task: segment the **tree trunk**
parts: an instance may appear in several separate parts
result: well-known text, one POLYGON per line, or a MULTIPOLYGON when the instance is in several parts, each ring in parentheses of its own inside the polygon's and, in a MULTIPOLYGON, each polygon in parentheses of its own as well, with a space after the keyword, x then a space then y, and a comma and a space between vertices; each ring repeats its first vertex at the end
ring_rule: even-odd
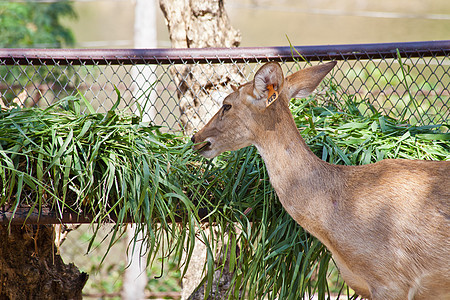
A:
MULTIPOLYGON (((204 125, 218 110, 224 97, 229 91, 229 84, 239 84, 245 82, 245 77, 239 70, 239 66, 235 64, 222 64, 218 65, 205 64, 201 65, 179 65, 171 67, 170 71, 177 86, 177 90, 181 115, 180 116, 181 125, 186 135, 190 135, 204 125)), ((175 48, 200 48, 223 47, 238 47, 241 39, 239 32, 232 27, 225 10, 223 0, 160 0, 160 6, 165 17, 172 45, 175 48)), ((206 259, 206 250, 201 243, 197 242, 188 272, 183 280, 183 287, 182 298, 191 300, 204 299, 204 286, 196 288, 201 279, 201 275, 206 259)), ((225 267, 222 273, 218 271, 214 278, 213 289, 209 298, 223 299, 232 276, 229 272, 229 268, 225 267)), ((220 254, 218 259, 216 265, 220 264, 220 254)))
MULTIPOLYGON (((160 5, 168 26, 172 47, 177 48, 237 47, 241 41, 240 33, 232 27, 225 11, 223 0, 160 0, 160 5)), ((172 67, 171 71, 178 89, 178 96, 180 103, 180 121, 186 134, 190 135, 193 131, 204 125, 215 113, 221 105, 221 100, 228 90, 227 86, 231 83, 237 84, 243 82, 244 78, 237 65, 226 64, 214 66, 206 65, 185 65, 172 67)))
MULTIPOLYGON (((193 256, 189 266, 190 268, 186 274, 190 278, 183 278, 183 284, 182 299, 192 300, 217 299, 228 299, 228 293, 233 276, 233 271, 231 270, 229 265, 230 261, 230 252, 229 250, 224 264, 222 267, 224 256, 224 252, 227 247, 223 245, 220 246, 220 253, 215 254, 215 270, 213 277, 213 282, 210 293, 206 299, 205 294, 207 282, 203 286, 198 286, 202 279, 201 277, 203 268, 206 262, 205 260, 207 255, 206 246, 202 243, 196 243, 193 256), (199 254, 203 254, 203 256, 198 257, 199 254), (191 292, 188 296, 186 292, 191 292), (189 284, 191 286, 184 286, 189 284), (197 275, 197 278, 193 277, 197 275), (184 289, 190 289, 187 291, 184 289)), ((237 258, 239 255, 239 248, 236 247, 237 258)), ((220 227, 216 227, 217 230, 220 227)))
POLYGON ((10 226, 0 225, 0 299, 82 299, 82 290, 88 278, 88 275, 79 271, 73 263, 65 264, 57 253, 54 244, 54 231, 53 226, 36 225, 10 226))

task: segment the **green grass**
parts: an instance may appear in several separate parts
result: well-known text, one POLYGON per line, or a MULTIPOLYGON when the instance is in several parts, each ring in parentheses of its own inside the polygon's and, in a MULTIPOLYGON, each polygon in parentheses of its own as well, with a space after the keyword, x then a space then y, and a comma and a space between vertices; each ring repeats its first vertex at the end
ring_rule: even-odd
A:
MULTIPOLYGON (((80 270, 89 274, 89 279, 83 289, 83 293, 87 299, 94 298, 92 295, 105 295, 102 299, 121 299, 119 295, 123 287, 123 278, 125 274, 127 263, 126 253, 127 249, 127 245, 125 237, 116 243, 102 264, 103 257, 109 241, 108 233, 113 225, 108 223, 99 231, 95 237, 96 241, 89 253, 85 252, 87 246, 92 237, 92 231, 87 227, 90 225, 83 225, 75 231, 71 232, 60 248, 61 258, 66 262, 73 262, 80 270)), ((169 259, 161 263, 158 259, 150 266, 146 268, 146 274, 148 279, 146 290, 152 292, 181 292, 181 275, 177 264, 173 260, 169 259)), ((97 300, 101 297, 97 296, 97 300)))
POLYGON ((422 125, 434 123, 448 122, 449 113, 448 104, 450 99, 447 90, 446 81, 441 79, 446 78, 446 70, 442 60, 446 58, 435 57, 415 59, 401 57, 399 52, 396 59, 390 59, 354 62, 350 61, 343 62, 341 70, 337 70, 335 75, 339 78, 341 85, 347 87, 348 94, 343 97, 351 97, 356 101, 360 102, 362 111, 370 111, 371 106, 375 106, 377 110, 387 112, 398 121, 422 125), (343 68, 347 63, 349 67, 343 68))
MULTIPOLYGON (((106 114, 95 113, 84 98, 70 97, 47 108, 14 108, 0 112, 0 205, 13 212, 21 206, 39 210, 47 206, 59 213, 68 210, 92 215, 93 234, 88 245, 89 250, 99 242, 96 233, 113 216, 117 221, 111 233, 106 255, 123 234, 127 220, 138 222, 138 227, 146 232, 142 252, 148 254, 148 264, 153 265, 174 260, 179 266, 182 275, 189 263, 194 243, 200 240, 207 245, 208 253, 205 268, 210 290, 215 269, 214 254, 220 252, 218 240, 223 242, 232 259, 230 269, 235 270, 229 295, 230 300, 244 294, 247 299, 296 299, 317 293, 321 296, 348 290, 331 270, 330 255, 323 245, 297 225, 281 206, 269 182, 263 162, 253 146, 227 153, 211 160, 203 159, 193 152, 187 138, 175 133, 162 133, 159 128, 140 122, 139 118, 116 110, 117 104, 106 114), (201 225, 204 220, 221 227, 214 240, 208 240, 201 225), (330 274, 336 279, 329 283, 330 274), (182 260, 184 250, 189 254, 182 260)), ((341 95, 337 87, 328 82, 329 88, 323 99, 310 98, 293 100, 291 108, 298 126, 311 149, 321 158, 334 164, 367 164, 386 158, 449 160, 450 136, 441 132, 443 125, 423 126, 410 126, 381 114, 372 108, 370 115, 363 115, 359 109, 368 103, 355 103, 350 96, 341 95), (346 99, 344 104, 338 99, 346 99)))

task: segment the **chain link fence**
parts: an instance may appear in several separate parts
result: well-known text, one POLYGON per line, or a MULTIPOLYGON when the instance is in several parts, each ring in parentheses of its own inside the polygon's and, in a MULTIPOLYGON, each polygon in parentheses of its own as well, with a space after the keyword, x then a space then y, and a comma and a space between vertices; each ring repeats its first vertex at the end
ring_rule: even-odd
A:
POLYGON ((450 41, 428 42, 326 46, 251 48, 215 49, 88 50, 60 49, 47 50, 25 49, 0 49, 0 105, 47 105, 58 99, 79 93, 83 94, 98 111, 107 111, 118 100, 117 91, 121 94, 121 107, 136 113, 142 112, 143 119, 172 130, 180 130, 192 121, 192 116, 183 123, 179 122, 185 112, 179 106, 185 92, 190 91, 196 101, 202 102, 197 106, 199 122, 191 124, 194 130, 201 126, 215 113, 224 94, 221 80, 214 78, 214 69, 221 68, 239 73, 225 83, 238 85, 250 80, 258 68, 267 61, 279 61, 287 75, 313 62, 337 59, 338 63, 331 75, 343 101, 351 99, 364 114, 373 109, 406 121, 414 125, 447 124, 450 112, 449 91, 450 41), (194 90, 194 85, 200 86, 194 90))
MULTIPOLYGON (((105 112, 114 106, 120 95, 120 108, 142 115, 143 119, 164 127, 168 130, 180 130, 189 125, 196 131, 214 114, 230 84, 238 85, 250 80, 261 65, 269 61, 279 61, 286 75, 292 73, 310 63, 314 64, 329 60, 337 60, 338 64, 329 76, 343 104, 349 100, 356 104, 361 113, 371 113, 375 110, 415 125, 442 124, 441 131, 449 131, 450 103, 449 99, 450 41, 406 43, 327 46, 252 48, 214 49, 89 50, 59 49, 46 50, 32 49, 0 49, 0 106, 45 106, 71 95, 83 94, 97 111, 105 112), (193 95, 194 115, 182 122, 185 111, 180 104, 188 91, 193 95), (223 81, 214 72, 218 70, 238 74, 223 81)), ((97 270, 102 253, 85 255, 89 233, 88 225, 70 236, 61 254, 85 271, 91 272, 91 293, 98 298, 115 295, 118 299, 125 262, 125 245, 115 254, 111 263, 105 262, 101 270, 97 270), (104 280, 105 276, 112 276, 112 280, 104 280)), ((173 292, 179 296, 179 287, 171 288, 166 286, 180 279, 174 275, 169 281, 157 284, 157 290, 173 292)))

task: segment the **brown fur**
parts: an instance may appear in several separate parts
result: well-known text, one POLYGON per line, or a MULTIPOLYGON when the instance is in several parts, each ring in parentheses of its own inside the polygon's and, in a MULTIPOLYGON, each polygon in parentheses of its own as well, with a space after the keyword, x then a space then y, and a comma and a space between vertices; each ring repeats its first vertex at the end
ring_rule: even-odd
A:
POLYGON ((346 282, 360 295, 374 300, 387 299, 450 299, 450 161, 385 160, 365 166, 339 166, 326 163, 313 154, 299 134, 288 106, 290 97, 304 97, 313 91, 324 77, 334 66, 333 62, 302 70, 286 78, 282 76, 281 67, 276 63, 267 63, 257 73, 254 80, 238 88, 224 100, 224 106, 203 129, 193 136, 194 147, 207 157, 213 157, 226 150, 235 150, 252 144, 256 146, 266 164, 270 179, 284 208, 302 226, 322 241, 331 252, 346 282), (270 84, 276 87, 279 95, 274 103, 266 107, 265 102, 270 84))

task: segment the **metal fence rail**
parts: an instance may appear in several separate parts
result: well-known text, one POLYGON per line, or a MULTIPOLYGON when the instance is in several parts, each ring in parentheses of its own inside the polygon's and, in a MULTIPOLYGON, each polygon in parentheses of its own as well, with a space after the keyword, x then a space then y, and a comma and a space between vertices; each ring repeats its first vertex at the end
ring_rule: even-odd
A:
MULTIPOLYGON (((47 105, 58 99, 81 92, 98 111, 107 111, 117 101, 116 86, 121 95, 121 107, 135 113, 139 111, 137 103, 143 108, 145 118, 157 124, 176 130, 181 128, 180 120, 183 116, 180 105, 182 89, 192 90, 194 95, 203 91, 199 100, 213 102, 220 88, 202 89, 216 81, 210 73, 219 68, 238 70, 242 76, 231 78, 228 83, 240 84, 239 80, 250 80, 260 65, 268 61, 279 61, 287 75, 311 62, 337 60, 338 64, 332 72, 332 80, 343 102, 350 100, 356 102, 362 113, 370 113, 369 104, 381 111, 394 117, 402 117, 413 124, 449 124, 450 109, 449 88, 450 59, 450 41, 408 43, 295 47, 295 51, 288 47, 216 49, 152 49, 148 50, 62 49, 0 49, 0 107, 18 105, 22 106, 47 105), (184 86, 175 78, 182 74, 186 79, 184 86)), ((82 270, 90 273, 91 291, 102 293, 111 292, 105 282, 120 282, 126 264, 125 253, 129 243, 123 238, 101 265, 107 242, 88 255, 79 255, 86 252, 87 242, 92 233, 88 226, 84 225, 74 233, 69 234, 68 240, 60 248, 65 261, 73 261, 82 270)), ((29 214, 28 209, 18 209, 13 224, 22 224, 27 216, 29 223, 44 224, 64 222, 90 223, 89 217, 66 213, 60 218, 46 208, 41 214, 29 214)), ((0 211, 0 223, 9 223, 11 217, 9 212, 0 211)), ((215 106, 208 108, 207 119, 214 113, 215 106)), ((157 273, 161 272, 148 269, 148 274, 157 273)), ((441 130, 449 131, 448 125, 441 130)), ((201 120, 194 128, 206 120, 201 120)), ((120 284, 114 291, 120 290, 120 284)))
POLYGON ((187 124, 179 124, 185 112, 180 107, 182 93, 189 89, 200 104, 196 109, 202 108, 206 113, 199 114, 199 123, 188 119, 194 130, 208 119, 218 107, 215 103, 223 94, 223 88, 204 88, 208 86, 215 86, 214 68, 233 68, 240 74, 226 83, 241 84, 243 80, 250 80, 261 64, 268 61, 279 61, 287 75, 313 61, 339 60, 338 64, 332 73, 333 81, 343 101, 350 99, 357 104, 362 113, 367 113, 371 107, 390 115, 419 125, 448 123, 450 112, 449 91, 450 41, 425 42, 351 45, 289 47, 196 49, 0 49, 0 105, 46 105, 58 99, 81 92, 98 111, 107 111, 117 100, 116 87, 121 95, 121 107, 136 113, 142 108, 144 118, 156 124, 177 130, 187 124), (214 105, 206 105, 207 100, 214 105))

